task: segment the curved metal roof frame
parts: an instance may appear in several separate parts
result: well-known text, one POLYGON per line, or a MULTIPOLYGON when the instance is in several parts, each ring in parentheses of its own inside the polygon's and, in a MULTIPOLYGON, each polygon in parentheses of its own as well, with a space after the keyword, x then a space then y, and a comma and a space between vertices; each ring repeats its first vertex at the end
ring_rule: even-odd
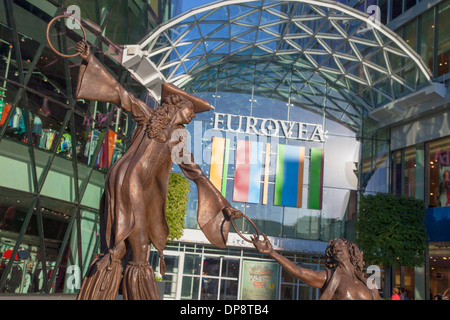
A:
POLYGON ((161 82, 171 82, 187 90, 194 92, 216 89, 219 80, 221 89, 239 92, 243 85, 254 85, 255 93, 289 101, 311 110, 325 109, 328 115, 357 129, 363 115, 380 106, 394 101, 403 95, 416 91, 421 84, 432 83, 431 74, 419 55, 406 44, 398 35, 366 14, 336 1, 320 0, 259 1, 228 0, 216 2, 193 9, 166 22, 156 29, 138 45, 125 47, 123 65, 157 96, 161 82))

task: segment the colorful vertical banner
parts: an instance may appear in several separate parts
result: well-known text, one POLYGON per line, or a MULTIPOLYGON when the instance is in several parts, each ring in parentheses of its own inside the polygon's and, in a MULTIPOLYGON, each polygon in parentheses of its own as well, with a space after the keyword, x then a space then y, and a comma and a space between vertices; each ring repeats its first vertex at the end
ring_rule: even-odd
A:
POLYGON ((1 108, 0 112, 1 116, 0 121, 0 127, 1 125, 2 127, 6 120, 6 118, 11 109, 11 106, 9 104, 5 104, 4 102, 0 100, 0 108, 1 108))
POLYGON ((308 208, 322 210, 323 187, 324 155, 324 150, 316 148, 311 148, 310 153, 310 176, 309 193, 309 197, 308 208))
MULTIPOLYGON (((98 146, 98 141, 101 141, 101 135, 99 131, 97 130, 91 130, 93 131, 89 132, 88 139, 87 141, 85 150, 84 155, 86 157, 85 162, 90 165, 94 159, 95 158, 93 158, 98 146)), ((49 149, 49 148, 45 146, 48 144, 48 139, 51 137, 47 137, 47 139, 41 139, 41 147, 49 149)), ((96 158, 95 161, 97 161, 96 158)))
POLYGON ((117 133, 111 130, 107 130, 106 136, 102 142, 101 146, 95 165, 100 167, 103 168, 107 168, 111 166, 111 164, 115 147, 115 145, 117 137, 117 133))
POLYGON ((230 146, 230 139, 226 139, 225 142, 225 149, 223 174, 222 185, 222 194, 225 198, 226 196, 227 185, 228 167, 229 152, 230 146))
POLYGON ((115 148, 117 139, 117 134, 115 131, 109 130, 108 131, 108 167, 111 167, 111 165, 115 148))
POLYGON ((275 185, 274 205, 294 207, 302 207, 303 176, 305 151, 304 147, 284 145, 278 145, 276 174, 275 185))
POLYGON ((225 142, 225 138, 213 137, 212 140, 211 163, 210 168, 210 178, 209 178, 212 183, 218 190, 222 190, 222 184, 223 172, 224 162, 225 142))
POLYGON ((259 142, 255 142, 246 140, 237 140, 236 156, 235 175, 233 197, 233 201, 252 203, 259 203, 261 184, 261 176, 262 162, 263 144, 259 142))
POLYGON ((228 139, 217 137, 213 137, 212 144, 211 160, 210 173, 210 179, 213 184, 222 194, 224 197, 226 194, 227 180, 228 172, 228 168, 229 148, 230 140, 228 139))
POLYGON ((269 178, 270 170, 269 172, 270 166, 270 143, 266 143, 265 158, 264 166, 265 164, 264 173, 263 193, 263 197, 262 204, 265 205, 268 203, 268 194, 269 178))

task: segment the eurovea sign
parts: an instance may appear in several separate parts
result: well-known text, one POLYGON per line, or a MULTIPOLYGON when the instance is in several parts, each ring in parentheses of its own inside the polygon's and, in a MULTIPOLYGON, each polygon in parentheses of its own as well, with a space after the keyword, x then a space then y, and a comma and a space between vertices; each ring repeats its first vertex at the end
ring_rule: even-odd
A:
POLYGON ((300 122, 282 120, 278 120, 267 118, 261 118, 249 116, 236 115, 220 113, 215 113, 213 130, 233 132, 234 133, 240 133, 262 135, 281 138, 319 142, 324 142, 324 133, 322 125, 300 122))

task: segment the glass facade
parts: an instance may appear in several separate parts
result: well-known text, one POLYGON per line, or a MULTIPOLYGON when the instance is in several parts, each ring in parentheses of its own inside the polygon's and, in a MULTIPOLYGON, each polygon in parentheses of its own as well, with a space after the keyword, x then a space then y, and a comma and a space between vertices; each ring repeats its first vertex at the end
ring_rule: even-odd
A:
MULTIPOLYGON (((450 253, 449 247, 450 239, 448 231, 450 207, 448 183, 448 178, 450 143, 450 137, 446 137, 398 150, 392 151, 392 192, 424 200, 427 208, 427 213, 425 222, 429 239, 429 257, 428 261, 430 273, 430 299, 439 294, 443 294, 450 285, 448 278, 450 271, 450 264, 446 262, 450 253)), ((400 286, 400 277, 408 274, 397 268, 397 278, 396 283, 400 286)), ((414 277, 408 276, 413 281, 414 277)))
MULTIPOLYGON (((185 84, 185 89, 210 102, 215 111, 200 114, 188 127, 190 150, 206 175, 211 178, 219 140, 223 142, 220 184, 218 188, 231 204, 254 221, 259 230, 281 243, 294 243, 279 248, 288 259, 304 267, 318 270, 324 268, 324 257, 315 248, 323 248, 328 240, 338 237, 354 238, 353 222, 357 209, 358 196, 364 193, 390 192, 423 199, 427 206, 427 226, 430 237, 428 266, 431 297, 449 287, 449 203, 450 134, 392 150, 390 128, 379 129, 376 121, 366 117, 369 111, 424 87, 427 81, 416 65, 401 54, 397 44, 379 33, 369 32, 341 45, 342 34, 355 36, 362 23, 354 20, 346 25, 338 19, 323 19, 322 24, 312 21, 301 21, 283 28, 287 12, 312 15, 325 13, 299 4, 280 5, 272 0, 267 8, 259 10, 247 4, 229 8, 230 18, 219 8, 185 21, 161 35, 153 46, 155 54, 151 58, 164 75, 176 80, 191 69, 202 71, 185 84), (260 193, 252 200, 239 198, 242 169, 241 155, 252 157, 242 146, 247 145, 260 148, 254 163, 259 170, 249 189, 254 188, 260 193), (220 57, 231 53, 235 59, 222 64, 220 57), (226 32, 221 26, 224 20, 232 22, 226 32), (251 53, 255 61, 243 61, 251 53), (315 30, 314 36, 300 36, 315 30), (296 161, 287 161, 293 153, 296 161), (305 243, 316 247, 309 251, 305 243), (195 19, 195 33, 190 27, 195 19), (275 62, 267 57, 277 56, 275 62)), ((58 1, 2 0, 0 4, 0 266, 0 293, 77 293, 79 279, 99 250, 99 204, 108 170, 127 150, 136 124, 118 105, 73 99, 80 58, 62 59, 51 50, 45 38, 47 23, 54 17, 68 10, 80 15, 92 51, 124 88, 153 108, 156 102, 144 85, 121 64, 124 45, 141 43, 155 28, 174 17, 211 1, 162 0, 158 1, 62 0, 58 1)), ((251 262, 275 271, 277 276, 271 298, 283 300, 318 300, 319 291, 304 284, 255 250, 236 242, 226 249, 213 248, 193 237, 185 237, 165 249, 167 271, 163 278, 165 299, 190 300, 233 300, 252 297, 244 278, 251 262)), ((401 24, 395 31, 420 56, 431 75, 444 81, 448 71, 448 17, 450 0, 442 0, 401 24)), ((397 21, 426 1, 375 0, 355 1, 338 1, 364 12, 372 5, 380 6, 382 24, 397 21)), ((82 39, 81 31, 63 19, 55 24, 50 35, 51 43, 61 52, 72 54, 77 41, 82 39)), ((192 183, 185 223, 188 234, 197 234, 197 188, 192 183)), ((415 285, 414 270, 398 268, 392 281, 413 293, 415 285)), ((242 218, 235 224, 244 235, 253 233, 253 227, 242 218)), ((159 272, 159 258, 155 251, 150 251, 150 264, 159 272)), ((232 230, 229 238, 235 241, 237 234, 232 230)))
MULTIPOLYGON (((134 80, 120 64, 120 44, 134 42, 149 31, 157 22, 149 4, 123 1, 5 1, 0 2, 0 53, 2 58, 0 65, 0 193, 0 293, 52 293, 73 292, 66 280, 66 272, 69 267, 76 267, 84 274, 92 258, 98 251, 98 208, 108 168, 126 151, 135 125, 119 107, 98 102, 75 101, 73 92, 81 58, 62 59, 53 52, 46 41, 45 32, 48 24, 53 17, 71 8, 80 14, 85 24, 87 39, 92 45, 92 50, 112 74, 126 89, 145 100, 146 89, 134 80), (104 33, 98 32, 100 25, 104 33)), ((56 22, 50 34, 50 40, 57 50, 64 53, 73 54, 75 42, 81 40, 80 31, 56 22)))
MULTIPOLYGON (((221 250, 208 246, 179 243, 175 245, 167 245, 165 257, 167 270, 163 277, 164 289, 164 300, 238 300, 246 298, 243 294, 244 291, 248 292, 248 287, 242 277, 246 264, 252 262, 264 266, 271 266, 275 264, 265 256, 257 253, 253 250, 248 250, 236 248, 221 250)), ((307 286, 300 281, 294 278, 287 271, 280 271, 274 280, 274 298, 281 300, 314 300, 319 298, 319 290, 307 286)), ((323 255, 287 254, 287 258, 302 267, 318 270, 323 268, 325 263, 323 255)), ((159 257, 156 251, 150 253, 150 264, 159 273, 159 257)), ((247 293, 247 299, 256 298, 251 293, 247 293)))
MULTIPOLYGON (((206 175, 210 175, 213 139, 217 137, 229 140, 228 154, 223 172, 227 173, 219 188, 234 207, 239 209, 256 223, 258 229, 271 236, 327 241, 333 238, 343 236, 345 222, 349 214, 349 208, 355 208, 355 198, 350 195, 357 190, 357 176, 354 172, 359 153, 359 143, 355 138, 355 132, 336 122, 325 118, 324 114, 308 112, 293 104, 253 95, 250 93, 241 95, 220 91, 220 85, 216 92, 204 92, 198 95, 215 106, 214 112, 198 116, 188 128, 190 135, 191 147, 196 163, 201 165, 206 175), (292 146, 296 148, 304 148, 303 178, 301 182, 302 206, 281 206, 276 204, 275 195, 277 180, 277 162, 279 158, 279 146, 292 146), (253 202, 237 200, 236 180, 238 176, 237 152, 241 141, 250 141, 255 144, 261 143, 264 147, 261 153, 262 159, 268 159, 260 169, 258 182, 252 185, 261 191, 253 202), (247 124, 255 122, 251 117, 274 117, 271 121, 273 126, 281 126, 280 121, 308 123, 319 125, 326 134, 323 142, 314 142, 275 136, 259 135, 246 133, 247 124), (311 209, 309 195, 311 157, 311 149, 324 150, 323 186, 318 191, 323 197, 323 209, 311 209), (267 189, 267 202, 263 203, 265 185, 267 189), (272 115, 265 110, 276 110, 276 114, 272 115), (268 144, 269 149, 265 149, 268 144)), ((186 218, 190 228, 194 227, 197 214, 196 197, 191 195, 186 218)), ((242 230, 252 232, 249 222, 245 221, 242 230)), ((298 127, 292 129, 292 137, 298 137, 298 127)), ((262 119, 256 122, 256 126, 262 126, 262 119)), ((316 128, 310 125, 309 130, 316 128)), ((173 170, 180 170, 176 166, 173 170)))
POLYGON ((429 8, 425 11, 409 21, 396 31, 411 47, 419 53, 432 74, 437 77, 443 76, 449 73, 449 55, 448 51, 450 46, 448 34, 449 28, 447 21, 450 7, 450 2, 447 0, 440 1, 438 5, 429 8))
MULTIPOLYGON (((422 298, 427 299, 435 299, 444 293, 450 285, 448 281, 450 266, 447 262, 449 257, 449 240, 448 225, 450 209, 446 200, 445 184, 448 142, 448 132, 444 129, 438 136, 443 138, 422 137, 420 143, 410 144, 406 147, 389 152, 389 136, 385 134, 383 139, 374 139, 388 151, 382 153, 386 157, 384 162, 387 166, 390 173, 380 175, 389 180, 390 190, 385 183, 386 190, 379 190, 383 192, 389 191, 396 194, 423 199, 427 209, 427 213, 425 222, 429 238, 428 260, 424 267, 430 275, 426 291, 422 298)), ((419 53, 430 71, 437 78, 444 82, 448 77, 448 53, 449 47, 446 16, 450 5, 450 1, 446 0, 436 2, 434 6, 423 7, 418 4, 426 5, 427 1, 404 1, 391 1, 391 10, 386 13, 388 22, 392 21, 397 18, 405 20, 401 27, 394 29, 411 47, 419 53), (411 9, 407 15, 401 15, 411 9), (419 7, 424 9, 414 11, 419 7)), ((416 270, 398 267, 393 276, 393 286, 406 288, 410 299, 419 298, 414 288, 417 283, 416 270)), ((421 135, 423 128, 419 126, 402 132, 408 136, 421 135)), ((442 120, 447 119, 445 115, 441 115, 442 119, 436 120, 432 126, 439 128, 442 120)), ((405 78, 416 77, 409 69, 404 68, 405 78)), ((364 10, 370 1, 363 1, 358 9, 364 10)), ((362 162, 372 161, 365 157, 363 152, 362 162)), ((379 179, 379 175, 375 174, 370 181, 379 179)), ((375 130, 376 135, 380 135, 380 131, 375 130)), ((365 142, 363 149, 369 148, 365 142)), ((372 147, 374 142, 369 142, 372 147)))
POLYGON ((404 18, 403 14, 415 17, 406 23, 402 23, 401 27, 395 30, 411 47, 419 53, 433 75, 437 77, 445 75, 450 72, 448 66, 449 60, 448 55, 449 45, 448 18, 450 2, 446 0, 441 1, 437 1, 437 5, 429 5, 430 1, 414 0, 366 0, 364 1, 358 1, 357 9, 372 14, 367 11, 369 7, 374 5, 379 6, 380 12, 381 22, 390 26, 390 22, 404 18), (423 8, 427 9, 424 12, 419 10, 424 10, 423 8), (416 12, 420 13, 417 16, 416 12), (418 4, 424 5, 423 7, 418 4))

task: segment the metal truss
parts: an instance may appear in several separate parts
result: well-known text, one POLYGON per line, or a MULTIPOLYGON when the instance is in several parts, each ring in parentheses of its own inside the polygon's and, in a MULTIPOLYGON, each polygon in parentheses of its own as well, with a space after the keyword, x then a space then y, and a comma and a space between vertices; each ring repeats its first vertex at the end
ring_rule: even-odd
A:
POLYGON ((415 91, 422 86, 432 82, 430 72, 419 56, 395 33, 368 15, 338 2, 325 0, 255 1, 230 0, 215 2, 192 10, 174 18, 157 28, 137 46, 129 46, 125 49, 123 64, 146 86, 158 94, 157 86, 162 82, 171 82, 191 92, 214 90, 217 84, 221 91, 250 92, 255 77, 255 94, 284 100, 312 111, 323 112, 357 130, 364 115, 377 108, 415 91))

